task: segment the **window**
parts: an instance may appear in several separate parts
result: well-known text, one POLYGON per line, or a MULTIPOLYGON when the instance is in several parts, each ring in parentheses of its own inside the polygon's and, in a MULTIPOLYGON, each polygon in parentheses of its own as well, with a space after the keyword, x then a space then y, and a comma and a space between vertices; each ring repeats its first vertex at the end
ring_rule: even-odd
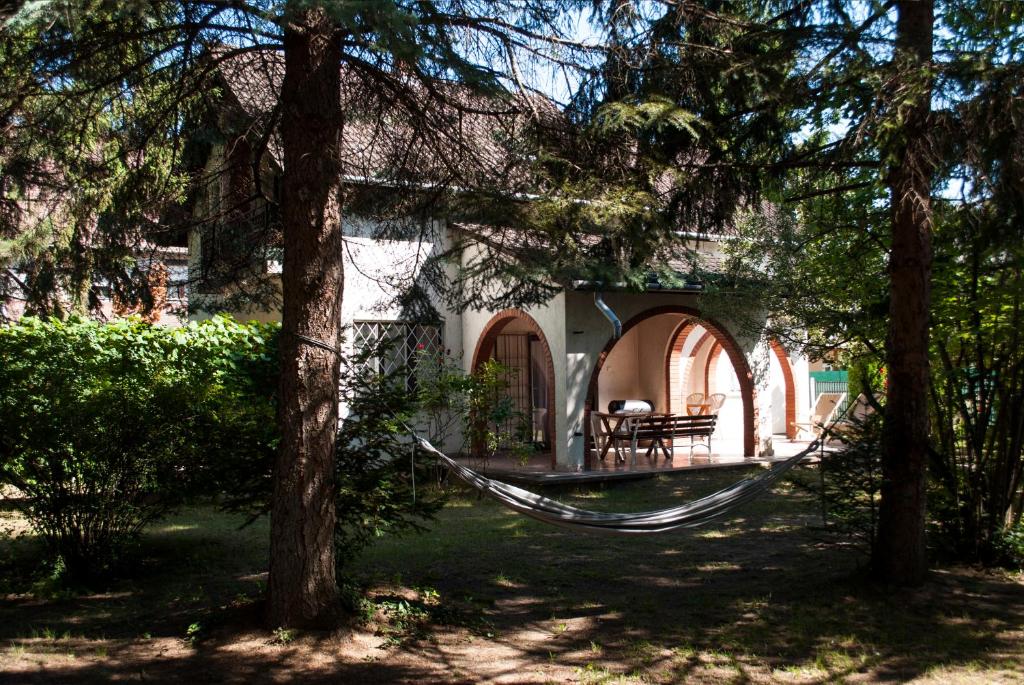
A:
POLYGON ((278 209, 276 205, 260 203, 247 212, 221 217, 202 228, 200 235, 200 266, 201 284, 205 292, 215 292, 238 278, 267 272, 268 260, 281 261, 281 233, 278 209))
POLYGON ((396 321, 354 321, 353 326, 353 347, 356 354, 369 352, 372 356, 368 357, 365 363, 365 368, 381 374, 391 374, 405 370, 407 374, 407 384, 410 389, 415 387, 415 365, 422 356, 440 361, 444 352, 440 324, 424 324, 396 321))

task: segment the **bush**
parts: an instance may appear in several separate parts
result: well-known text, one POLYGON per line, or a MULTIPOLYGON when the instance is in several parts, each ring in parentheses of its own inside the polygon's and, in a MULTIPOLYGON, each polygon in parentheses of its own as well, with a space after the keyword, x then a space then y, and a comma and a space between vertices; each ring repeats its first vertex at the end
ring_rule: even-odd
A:
POLYGON ((997 560, 1006 567, 1024 570, 1024 523, 1019 523, 1014 527, 1008 529, 1001 533, 996 543, 997 560))
MULTIPOLYGON (((74 319, 66 321, 27 318, 0 329, 0 485, 9 484, 24 493, 24 512, 71 580, 89 582, 110 568, 145 526, 196 496, 217 495, 225 508, 257 517, 269 511, 274 459, 279 441, 276 410, 279 370, 276 324, 238 323, 226 316, 175 329, 161 328, 133 318, 106 323, 74 319)), ((439 365, 422 358, 413 369, 400 369, 388 377, 365 371, 365 359, 347 360, 340 390, 350 413, 338 429, 336 458, 337 562, 340 569, 378 535, 419 529, 441 507, 445 495, 439 488, 415 488, 428 482, 436 461, 422 453, 413 461, 411 440, 403 423, 426 422, 431 441, 441 445, 454 430, 493 446, 512 440, 500 430, 513 416, 503 390, 505 368, 490 362, 484 377, 466 376, 448 359, 439 365)))
MULTIPOLYGON (((881 460, 881 415, 874 414, 865 420, 854 422, 853 427, 844 433, 844 444, 837 451, 827 454, 821 464, 822 475, 820 484, 808 486, 822 497, 822 505, 827 527, 835 532, 843 543, 854 542, 864 551, 870 553, 876 542, 882 477, 881 460)), ((963 503, 950 495, 950 490, 941 476, 941 462, 937 466, 934 453, 927 484, 929 549, 933 555, 950 560, 982 561, 1014 568, 1024 568, 1024 524, 1009 525, 990 532, 986 538, 980 537, 976 528, 973 535, 965 534, 967 516, 963 515, 963 503), (984 556, 980 558, 976 550, 984 544, 989 548, 984 556)), ((964 484, 957 491, 963 501, 971 497, 970 484, 964 484)))
MULTIPOLYGON (((445 502, 446 492, 433 484, 437 466, 436 459, 414 447, 410 428, 441 448, 459 431, 465 441, 472 441, 481 435, 473 430, 486 417, 483 429, 495 445, 514 441, 514 437, 501 433, 501 426, 512 418, 511 403, 500 390, 507 388, 507 369, 496 362, 488 362, 482 374, 466 375, 451 358, 436 359, 421 351, 408 367, 399 367, 389 374, 377 374, 368 359, 387 356, 388 342, 343 360, 339 396, 347 411, 337 434, 335 466, 336 503, 335 554, 338 578, 344 578, 347 565, 373 540, 384 535, 421 531, 445 502)), ((221 479, 227 507, 255 518, 270 511, 273 460, 263 453, 237 453, 237 459, 226 466, 221 479)))
POLYGON ((481 364, 469 378, 469 383, 466 390, 468 408, 465 423, 465 431, 473 455, 485 463, 503 448, 523 462, 527 460, 532 449, 528 442, 528 430, 525 416, 516 410, 509 391, 510 379, 517 372, 494 359, 489 359, 481 364))
POLYGON ((449 355, 437 361, 422 353, 417 356, 414 367, 417 424, 432 443, 440 447, 450 443, 449 438, 458 431, 464 439, 459 452, 468 453, 485 463, 502 450, 524 463, 536 449, 530 441, 530 428, 526 414, 517 410, 509 391, 511 378, 518 372, 494 359, 485 360, 472 374, 466 374, 449 355))
POLYGON ((271 348, 273 327, 218 318, 179 329, 160 328, 133 318, 106 323, 74 319, 66 321, 26 318, 0 329, 0 482, 22 491, 26 516, 73 581, 90 581, 109 569, 146 524, 168 513, 192 495, 212 489, 218 462, 207 457, 213 454, 229 463, 238 451, 272 453, 276 445, 272 391, 276 355, 271 348))
POLYGON ((851 419, 851 426, 844 431, 842 446, 834 452, 826 453, 820 464, 821 478, 819 489, 826 526, 845 542, 853 542, 865 553, 870 554, 876 542, 882 478, 881 467, 881 417, 876 413, 863 420, 851 419))
MULTIPOLYGON (((408 389, 408 369, 401 368, 385 376, 367 369, 365 362, 370 353, 364 353, 357 360, 343 359, 339 397, 347 412, 336 436, 335 473, 335 560, 339 578, 343 578, 348 563, 376 538, 384 535, 423 530, 426 523, 444 503, 444 491, 428 486, 436 460, 420 451, 414 457, 413 442, 405 426, 436 416, 422 414, 418 394, 408 389)), ((252 520, 271 512, 273 453, 236 451, 221 461, 222 469, 217 478, 223 491, 225 508, 248 515, 252 520)), ((444 440, 445 434, 432 434, 431 439, 444 440)), ((451 378, 444 378, 443 383, 456 382, 451 378)))
MULTIPOLYGON (((420 351, 409 368, 398 368, 391 376, 369 373, 362 358, 354 359, 341 381, 342 399, 350 413, 342 423, 337 441, 336 558, 339 579, 344 576, 345 565, 377 536, 421 530, 445 502, 444 490, 425 487, 437 461, 414 447, 408 428, 413 428, 441 449, 458 430, 463 436, 463 449, 484 444, 482 456, 485 460, 503 446, 517 453, 531 447, 518 435, 509 433, 506 427, 523 425, 523 417, 516 412, 507 391, 510 370, 495 360, 486 360, 474 374, 466 375, 449 356, 437 360, 420 351), (414 390, 409 388, 409 378, 414 378, 414 390)), ((382 355, 380 348, 365 355, 382 355)))
POLYGON ((445 494, 441 489, 426 487, 437 460, 420 450, 416 450, 406 427, 412 424, 420 410, 418 396, 407 391, 404 374, 385 376, 370 374, 360 375, 355 371, 344 375, 342 382, 342 397, 350 411, 338 434, 336 458, 337 476, 335 555, 339 579, 344 577, 345 566, 376 538, 386 534, 422 531, 425 525, 444 504, 445 494))

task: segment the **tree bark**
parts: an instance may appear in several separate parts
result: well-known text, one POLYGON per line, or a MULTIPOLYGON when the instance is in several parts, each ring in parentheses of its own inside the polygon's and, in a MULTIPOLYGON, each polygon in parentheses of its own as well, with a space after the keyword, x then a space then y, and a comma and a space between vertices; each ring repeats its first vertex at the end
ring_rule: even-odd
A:
POLYGON ((71 313, 84 317, 90 314, 89 297, 92 286, 94 263, 93 250, 98 223, 95 212, 85 211, 82 216, 75 219, 71 247, 71 253, 70 257, 72 264, 69 293, 71 313))
POLYGON ((334 466, 338 412, 339 358, 334 352, 303 340, 299 336, 317 340, 332 348, 339 344, 343 278, 340 193, 339 148, 342 121, 339 86, 341 52, 335 27, 322 9, 301 7, 289 11, 284 34, 285 72, 281 95, 282 117, 280 126, 284 160, 282 219, 284 241, 280 400, 281 446, 276 465, 271 518, 271 538, 267 620, 272 627, 313 627, 326 624, 333 618, 337 596, 333 537, 336 516, 334 466))
POLYGON ((888 150, 891 167, 887 180, 891 195, 892 241, 889 265, 890 297, 889 326, 887 344, 888 390, 883 439, 881 499, 878 536, 873 563, 878 579, 903 586, 923 583, 927 569, 925 537, 925 482, 929 435, 928 411, 930 278, 932 261, 930 200, 932 171, 928 128, 932 83, 926 70, 932 60, 933 0, 905 0, 898 3, 894 84, 895 112, 901 123, 888 150))

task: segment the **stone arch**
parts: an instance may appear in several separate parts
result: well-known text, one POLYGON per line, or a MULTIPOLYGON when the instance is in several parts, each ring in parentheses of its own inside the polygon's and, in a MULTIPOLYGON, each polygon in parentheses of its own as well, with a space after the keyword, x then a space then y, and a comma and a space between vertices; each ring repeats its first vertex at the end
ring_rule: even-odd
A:
MULTIPOLYGON (((729 358, 738 376, 743 407, 743 434, 744 456, 756 456, 758 446, 756 395, 751 368, 742 350, 731 334, 723 326, 712 319, 702 318, 700 310, 684 305, 661 305, 641 312, 624 323, 622 327, 622 335, 646 319, 663 314, 681 314, 690 320, 681 323, 670 339, 666 356, 666 364, 671 384, 671 369, 674 355, 680 355, 685 337, 681 333, 688 332, 686 323, 701 325, 715 338, 729 358)), ((584 425, 589 434, 590 410, 597 405, 598 393, 598 379, 602 368, 617 340, 610 338, 599 355, 591 374, 588 390, 584 425)), ((590 441, 588 436, 586 454, 589 467, 591 456, 590 441)))
POLYGON ((781 367, 784 381, 785 405, 786 435, 791 440, 796 437, 797 428, 795 424, 796 420, 796 396, 795 385, 791 362, 783 346, 775 338, 769 338, 769 345, 776 356, 781 367))
POLYGON ((512 308, 500 311, 493 315, 484 327, 480 335, 473 355, 471 369, 474 371, 493 354, 498 336, 507 325, 515 320, 521 321, 532 332, 538 336, 543 353, 547 390, 547 399, 548 409, 546 419, 546 429, 551 438, 551 466, 555 469, 557 451, 555 445, 557 437, 555 429, 555 376, 553 360, 549 343, 542 329, 534 318, 521 309, 512 308))

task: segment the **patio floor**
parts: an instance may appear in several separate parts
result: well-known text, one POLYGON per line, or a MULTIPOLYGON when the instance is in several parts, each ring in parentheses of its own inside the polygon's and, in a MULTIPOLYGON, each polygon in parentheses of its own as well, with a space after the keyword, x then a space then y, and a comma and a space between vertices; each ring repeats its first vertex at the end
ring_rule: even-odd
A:
MULTIPOLYGON (((778 435, 773 442, 774 453, 772 457, 744 458, 741 447, 727 444, 709 455, 705 449, 699 447, 690 454, 689 443, 676 445, 674 459, 658 458, 646 458, 641 450, 634 464, 630 463, 628 452, 626 462, 617 462, 614 453, 610 452, 603 462, 594 457, 594 469, 580 471, 552 470, 549 455, 534 457, 528 464, 522 465, 505 456, 498 456, 489 460, 485 466, 477 460, 463 458, 458 461, 485 474, 502 480, 530 484, 569 484, 650 478, 660 474, 719 468, 732 468, 759 465, 767 466, 773 463, 783 461, 808 447, 809 441, 789 440, 778 435)), ((808 460, 817 460, 818 455, 816 451, 808 460)))

